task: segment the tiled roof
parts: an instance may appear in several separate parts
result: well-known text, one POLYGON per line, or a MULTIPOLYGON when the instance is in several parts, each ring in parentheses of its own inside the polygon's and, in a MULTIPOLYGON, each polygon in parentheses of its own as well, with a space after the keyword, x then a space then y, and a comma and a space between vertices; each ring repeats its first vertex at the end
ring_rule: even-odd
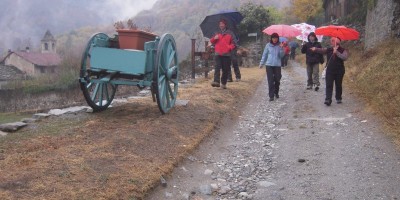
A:
POLYGON ((61 63, 61 59, 59 55, 58 54, 50 53, 42 53, 28 52, 24 52, 18 51, 20 52, 12 52, 19 56, 32 63, 41 66, 56 66, 60 64, 61 63))
POLYGON ((15 67, 12 66, 0 65, 0 81, 9 80, 21 79, 22 76, 23 78, 24 73, 15 67))

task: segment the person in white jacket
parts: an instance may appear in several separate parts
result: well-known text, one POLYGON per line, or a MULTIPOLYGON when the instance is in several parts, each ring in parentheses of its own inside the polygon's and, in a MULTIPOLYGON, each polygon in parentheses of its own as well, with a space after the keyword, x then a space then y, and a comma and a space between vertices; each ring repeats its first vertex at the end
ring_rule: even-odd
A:
POLYGON ((274 97, 279 98, 279 94, 280 80, 282 76, 281 73, 281 60, 284 55, 284 51, 283 50, 282 45, 279 41, 279 36, 277 33, 273 33, 271 36, 270 42, 266 44, 262 56, 259 67, 262 68, 264 64, 265 66, 266 64, 266 70, 268 82, 269 94, 269 101, 273 101, 274 97))

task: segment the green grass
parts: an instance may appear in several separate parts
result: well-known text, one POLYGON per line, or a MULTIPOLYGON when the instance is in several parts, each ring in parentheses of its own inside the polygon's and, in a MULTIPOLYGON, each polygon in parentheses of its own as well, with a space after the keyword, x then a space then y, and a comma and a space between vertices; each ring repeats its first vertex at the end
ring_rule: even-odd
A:
MULTIPOLYGON (((35 122, 28 126, 23 128, 15 133, 9 134, 5 137, 0 137, 0 150, 1 148, 1 144, 5 142, 20 141, 25 139, 29 139, 34 137, 47 136, 56 136, 62 134, 73 134, 75 129, 80 127, 80 125, 86 122, 86 116, 78 117, 75 115, 69 117, 54 117, 46 118, 40 121, 35 122)), ((0 114, 0 120, 2 115, 0 114)), ((13 119, 18 119, 17 117, 13 119)))
POLYGON ((20 121, 24 118, 28 118, 32 117, 32 114, 24 113, 0 113, 0 124, 15 122, 20 121))

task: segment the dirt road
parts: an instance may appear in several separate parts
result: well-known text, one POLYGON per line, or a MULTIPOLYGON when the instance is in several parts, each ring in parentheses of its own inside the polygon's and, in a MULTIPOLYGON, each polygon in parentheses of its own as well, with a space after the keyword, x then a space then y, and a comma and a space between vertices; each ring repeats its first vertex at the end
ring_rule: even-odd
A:
POLYGON ((334 103, 329 107, 323 104, 325 88, 322 83, 321 91, 305 90, 305 70, 294 62, 283 70, 280 99, 270 103, 267 98, 267 82, 264 81, 237 121, 226 120, 216 132, 202 143, 198 149, 176 168, 171 176, 166 178, 166 187, 158 186, 146 199, 158 200, 165 199, 193 199, 200 200, 223 199, 252 199, 256 200, 275 199, 400 199, 400 153, 384 130, 376 116, 366 112, 362 103, 350 93, 348 88, 344 87, 343 104, 334 103))

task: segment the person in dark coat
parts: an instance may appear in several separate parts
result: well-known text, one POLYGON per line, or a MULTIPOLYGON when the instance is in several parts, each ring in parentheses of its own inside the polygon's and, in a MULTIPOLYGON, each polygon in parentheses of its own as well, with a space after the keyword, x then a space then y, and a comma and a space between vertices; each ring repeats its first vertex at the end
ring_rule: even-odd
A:
POLYGON ((345 72, 345 68, 344 63, 348 58, 348 50, 345 49, 340 45, 341 39, 337 37, 332 37, 330 42, 332 47, 326 48, 319 48, 313 47, 309 50, 319 53, 327 54, 327 59, 326 78, 326 95, 324 103, 328 106, 330 106, 332 102, 333 86, 335 85, 336 92, 335 97, 338 104, 342 103, 342 83, 345 72))
POLYGON ((321 44, 318 40, 314 32, 311 32, 308 36, 308 42, 303 45, 301 51, 304 54, 306 54, 307 75, 308 79, 307 80, 307 89, 312 89, 313 85, 315 86, 315 91, 318 91, 319 89, 320 84, 319 79, 319 64, 324 62, 323 57, 323 55, 319 53, 309 50, 313 47, 320 48, 322 48, 321 44))
MULTIPOLYGON (((238 62, 238 56, 237 51, 239 39, 235 36, 235 38, 234 40, 236 48, 232 50, 231 54, 231 58, 232 68, 234 69, 235 77, 237 82, 241 80, 241 75, 238 62)), ((229 69, 228 74, 228 82, 232 82, 233 81, 232 77, 232 73, 231 69, 229 69)))
POLYGON ((295 60, 296 50, 299 46, 299 44, 295 41, 293 40, 289 42, 290 52, 290 58, 291 60, 295 60))
POLYGON ((232 31, 227 28, 227 22, 224 18, 219 21, 219 26, 220 30, 215 36, 210 39, 211 44, 215 45, 215 59, 216 63, 214 77, 214 81, 211 83, 212 87, 220 87, 220 83, 222 84, 221 88, 226 89, 226 86, 231 63, 231 56, 232 50, 236 48, 234 38, 235 40, 235 36, 232 31), (220 78, 220 71, 222 68, 222 75, 220 78))

